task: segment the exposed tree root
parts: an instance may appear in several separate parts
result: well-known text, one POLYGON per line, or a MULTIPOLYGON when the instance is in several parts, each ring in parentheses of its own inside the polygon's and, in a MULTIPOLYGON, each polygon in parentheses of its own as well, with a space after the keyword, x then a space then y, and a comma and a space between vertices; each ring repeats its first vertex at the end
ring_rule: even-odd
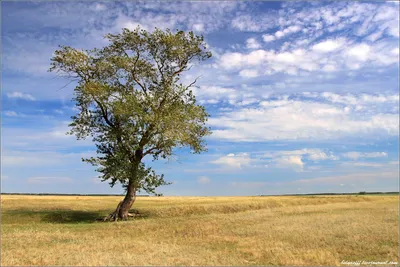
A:
POLYGON ((119 218, 119 214, 120 208, 121 206, 123 201, 120 201, 115 211, 111 213, 107 216, 103 218, 103 221, 117 221, 119 218))
POLYGON ((129 217, 135 217, 140 216, 139 212, 135 210, 134 209, 133 213, 127 213, 125 218, 120 218, 119 214, 122 203, 122 200, 118 205, 115 211, 109 214, 108 216, 101 218, 95 219, 98 221, 105 221, 103 222, 109 221, 109 222, 121 220, 125 220, 129 217))

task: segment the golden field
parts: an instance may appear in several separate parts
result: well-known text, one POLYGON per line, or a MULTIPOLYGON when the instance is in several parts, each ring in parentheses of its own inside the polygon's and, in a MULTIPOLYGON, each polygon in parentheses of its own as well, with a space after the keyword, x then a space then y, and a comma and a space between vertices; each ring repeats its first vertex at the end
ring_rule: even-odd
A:
POLYGON ((1 266, 20 265, 76 265, 80 266, 109 265, 113 266, 128 265, 188 265, 215 266, 282 265, 286 266, 313 265, 342 265, 341 261, 369 261, 382 262, 391 261, 398 262, 399 240, 399 196, 364 195, 344 196, 286 196, 254 197, 138 197, 133 207, 141 215, 129 221, 119 221, 114 223, 96 222, 96 218, 104 216, 113 211, 122 197, 67 196, 3 196, 1 198, 1 266))

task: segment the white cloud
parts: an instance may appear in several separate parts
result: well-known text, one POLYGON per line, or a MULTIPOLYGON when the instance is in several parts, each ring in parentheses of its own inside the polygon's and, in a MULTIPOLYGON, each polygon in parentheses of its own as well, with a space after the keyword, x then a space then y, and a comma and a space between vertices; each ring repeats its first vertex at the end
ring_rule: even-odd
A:
POLYGON ((193 30, 197 32, 203 32, 204 30, 204 24, 200 23, 197 23, 193 25, 193 30))
POLYGON ((341 47, 344 43, 344 41, 342 40, 327 40, 316 44, 312 46, 312 50, 313 50, 324 53, 331 52, 341 47))
POLYGON ((303 169, 304 164, 301 156, 286 156, 284 157, 278 158, 276 161, 277 165, 276 166, 285 168, 289 167, 290 168, 301 169, 299 170, 303 169))
POLYGON ((264 152, 263 157, 268 158, 277 158, 285 156, 300 156, 305 157, 310 160, 316 161, 323 160, 336 160, 338 159, 332 152, 328 151, 325 152, 319 149, 303 149, 299 150, 292 150, 272 151, 264 152))
POLYGON ((349 105, 371 105, 382 104, 387 103, 387 104, 399 102, 399 95, 369 94, 362 94, 358 96, 349 94, 340 94, 329 92, 323 92, 323 93, 315 95, 315 97, 321 97, 326 99, 333 103, 339 103, 349 105))
POLYGON ((374 173, 359 173, 343 175, 324 177, 319 178, 303 179, 298 180, 290 183, 295 184, 313 184, 317 185, 326 184, 338 184, 342 183, 345 184, 356 183, 359 185, 367 183, 373 181, 380 181, 383 179, 390 179, 388 180, 398 179, 398 172, 388 172, 384 172, 374 173))
POLYGON ((3 113, 7 116, 12 117, 16 117, 19 115, 14 111, 6 111, 3 113))
POLYGON ((101 178, 97 177, 93 177, 89 180, 94 184, 102 184, 101 178))
POLYGON ((198 88, 193 88, 193 92, 199 100, 205 103, 210 103, 214 104, 219 102, 221 101, 225 101, 230 103, 235 104, 237 100, 239 100, 241 92, 232 88, 227 88, 216 86, 201 86, 198 88))
POLYGON ((240 76, 248 78, 253 78, 258 76, 259 75, 257 70, 249 69, 243 69, 245 70, 241 70, 239 73, 240 76))
POLYGON ((263 34, 265 35, 262 35, 264 42, 270 42, 275 40, 276 39, 275 36, 267 34, 263 34))
POLYGON ((281 168, 291 168, 301 170, 304 168, 305 164, 303 161, 303 159, 311 160, 316 162, 324 160, 337 160, 338 158, 331 152, 327 151, 325 152, 319 149, 303 149, 299 150, 290 150, 272 151, 264 152, 260 158, 266 160, 268 163, 270 165, 281 168))
MULTIPOLYGON (((369 36, 376 33, 386 33, 398 38, 398 11, 394 5, 386 5, 382 3, 347 3, 339 6, 335 3, 327 3, 304 7, 292 7, 285 5, 279 10, 264 10, 259 13, 250 12, 255 9, 253 4, 240 2, 221 2, 217 6, 206 3, 184 3, 164 5, 158 3, 124 3, 123 6, 110 8, 108 4, 102 3, 91 4, 81 3, 76 5, 70 4, 56 4, 52 7, 56 12, 49 12, 49 6, 43 5, 38 7, 38 11, 44 16, 35 16, 25 7, 16 13, 14 17, 24 17, 29 22, 61 29, 74 28, 74 34, 61 32, 56 35, 43 35, 38 38, 36 34, 28 38, 22 35, 18 46, 13 42, 8 43, 8 37, 6 46, 13 48, 5 54, 6 67, 12 69, 30 73, 45 72, 49 65, 48 58, 60 42, 67 45, 89 47, 103 44, 102 36, 106 33, 118 31, 123 27, 134 28, 138 25, 142 25, 146 29, 152 29, 156 27, 174 29, 178 27, 188 30, 192 29, 202 32, 209 32, 228 27, 243 31, 263 32, 269 29, 278 27, 277 35, 281 37, 294 33, 302 33, 301 37, 290 40, 288 50, 291 51, 300 47, 305 48, 309 44, 297 45, 305 40, 312 44, 326 32, 338 37, 340 30, 346 30, 351 32, 354 28, 358 29, 364 21, 370 20, 367 28, 376 29, 376 32, 368 32, 369 36), (27 57, 31 64, 26 64, 27 57), (109 12, 97 12, 106 10, 109 12)), ((265 42, 273 40, 274 36, 267 33, 263 38, 265 42)), ((350 64, 344 64, 353 69, 362 68, 364 65, 350 64)), ((379 50, 381 54, 385 54, 384 50, 379 50)), ((391 63, 399 61, 391 59, 391 63)), ((382 62, 388 59, 378 59, 382 62)), ((313 59, 315 63, 319 59, 313 59)), ((281 69, 286 70, 285 65, 281 69)))
POLYGON ((260 181, 233 182, 229 184, 235 188, 261 188, 256 194, 265 194, 265 188, 271 189, 269 192, 273 194, 282 193, 296 193, 299 189, 305 193, 330 192, 344 192, 341 190, 345 190, 348 192, 373 191, 395 191, 398 186, 398 170, 386 169, 383 171, 380 169, 370 169, 370 172, 364 172, 350 173, 342 175, 335 175, 312 178, 300 179, 286 182, 264 181, 260 181))
POLYGON ((255 98, 247 98, 249 99, 245 99, 242 101, 237 103, 237 105, 242 106, 250 105, 251 104, 258 103, 259 101, 259 99, 255 98))
POLYGON ((31 101, 35 101, 36 99, 31 95, 27 93, 17 92, 13 92, 11 93, 7 93, 7 97, 10 98, 18 98, 31 101))
POLYGON ((281 72, 299 76, 299 71, 315 72, 313 71, 334 72, 348 70, 360 70, 364 68, 373 69, 398 63, 398 58, 392 56, 397 55, 398 47, 397 42, 388 38, 381 38, 379 42, 371 43, 371 40, 379 39, 387 28, 390 34, 394 29, 398 29, 398 11, 393 8, 382 5, 352 3, 339 7, 335 5, 317 5, 309 10, 296 11, 296 14, 288 10, 295 10, 288 7, 280 11, 279 30, 273 34, 263 34, 264 42, 268 42, 285 37, 291 33, 303 32, 298 38, 293 38, 280 46, 280 52, 271 50, 258 50, 257 55, 248 53, 224 53, 221 57, 220 66, 226 69, 246 69, 250 66, 257 66, 259 72, 268 75, 281 72), (376 29, 375 31, 369 30, 365 32, 365 39, 345 37, 337 31, 345 30, 359 32, 364 31, 359 28, 376 29), (327 38, 320 40, 325 34, 331 35, 327 38), (295 54, 294 51, 303 51, 303 54, 295 54))
POLYGON ((255 38, 250 38, 246 40, 246 47, 249 49, 259 49, 261 46, 255 38))
POLYGON ((354 58, 361 61, 366 61, 369 57, 371 49, 371 48, 369 45, 365 44, 358 44, 349 49, 347 53, 350 57, 354 58))
POLYGON ((103 4, 99 3, 96 3, 95 7, 93 8, 97 11, 103 11, 107 9, 107 6, 103 4))
POLYGON ((383 157, 387 157, 388 154, 385 152, 359 152, 353 151, 351 152, 347 152, 342 154, 342 156, 354 160, 356 160, 360 158, 374 158, 383 157))
POLYGON ((277 31, 275 34, 276 39, 278 39, 284 36, 285 34, 281 31, 277 31))
POLYGON ((28 179, 27 177, 27 182, 31 184, 42 184, 67 183, 72 183, 72 179, 68 177, 29 177, 28 179))
POLYGON ((347 166, 356 167, 370 167, 374 168, 381 167, 385 166, 385 164, 372 162, 346 162, 341 165, 344 166, 349 167, 347 166))
POLYGON ((219 60, 221 61, 219 62, 221 66, 227 69, 238 67, 240 67, 242 64, 242 54, 240 53, 235 52, 233 53, 229 53, 223 54, 219 60))
MULTIPOLYGON (((126 28, 132 31, 139 27, 142 29, 149 31, 149 30, 154 29, 154 28, 147 24, 141 24, 141 23, 130 18, 125 16, 119 16, 115 22, 114 30, 119 32, 124 28, 126 28)), ((167 28, 168 26, 161 24, 163 25, 159 25, 160 28, 167 28)))
POLYGON ((328 64, 326 65, 321 69, 327 72, 332 72, 337 70, 337 67, 335 65, 331 64, 328 64))
POLYGON ((397 63, 398 59, 393 56, 393 45, 385 46, 378 44, 371 46, 364 44, 353 45, 348 50, 344 49, 339 49, 345 42, 338 39, 334 41, 331 40, 317 44, 310 49, 296 49, 288 51, 276 52, 278 51, 260 49, 252 51, 248 53, 230 52, 221 55, 218 61, 219 66, 226 70, 237 69, 246 69, 249 67, 257 68, 261 73, 285 73, 297 75, 299 71, 314 72, 322 71, 329 72, 340 70, 356 70, 362 68, 369 68, 387 66, 397 63))
POLYGON ((32 167, 40 167, 52 165, 60 165, 70 163, 79 163, 82 157, 86 158, 87 157, 94 156, 96 152, 88 152, 76 153, 68 152, 70 153, 65 153, 54 151, 16 151, 3 150, 1 158, 3 168, 4 167, 12 167, 14 168, 27 166, 32 167))
POLYGON ((239 142, 244 141, 294 140, 329 140, 357 136, 367 138, 382 136, 398 136, 399 118, 398 114, 377 112, 376 114, 370 112, 362 116, 356 115, 352 109, 331 103, 322 103, 298 100, 269 100, 271 101, 261 101, 259 107, 238 109, 230 112, 225 112, 221 115, 210 118, 208 122, 210 126, 214 127, 212 138, 239 142))
POLYGON ((245 153, 241 153, 235 154, 231 153, 229 154, 221 157, 216 160, 210 162, 214 164, 230 167, 233 168, 241 168, 250 165, 251 161, 249 154, 245 153))
POLYGON ((200 184, 207 184, 211 182, 211 179, 209 177, 205 176, 201 176, 197 178, 197 182, 200 184))
POLYGON ((250 15, 246 15, 248 14, 244 15, 238 16, 233 19, 231 23, 232 28, 236 29, 240 31, 249 32, 259 32, 267 30, 275 26, 276 22, 276 15, 272 14, 261 14, 260 16, 250 15))
POLYGON ((309 150, 311 151, 307 151, 308 158, 311 160, 315 161, 326 160, 330 159, 332 160, 336 160, 339 159, 335 156, 334 156, 332 152, 328 154, 319 150, 309 150))
POLYGON ((290 34, 296 33, 297 32, 301 30, 301 27, 298 25, 293 25, 291 26, 290 26, 281 31, 277 31, 275 34, 276 39, 279 39, 290 34))

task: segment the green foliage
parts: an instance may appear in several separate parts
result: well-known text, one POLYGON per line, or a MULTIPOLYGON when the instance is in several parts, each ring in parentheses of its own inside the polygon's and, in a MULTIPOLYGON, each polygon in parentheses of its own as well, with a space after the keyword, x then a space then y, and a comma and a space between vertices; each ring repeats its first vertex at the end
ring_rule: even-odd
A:
POLYGON ((197 104, 191 89, 196 80, 186 86, 180 82, 180 75, 189 69, 192 62, 205 60, 211 57, 211 53, 207 50, 203 37, 181 31, 174 33, 169 30, 163 31, 157 28, 151 33, 138 28, 133 31, 124 28, 121 34, 109 34, 105 36, 111 43, 102 49, 80 50, 62 45, 52 58, 50 71, 55 71, 65 74, 71 79, 76 79, 77 83, 74 100, 79 111, 72 119, 70 134, 75 134, 79 140, 91 136, 97 147, 98 157, 83 160, 97 167, 103 180, 109 180, 112 187, 118 181, 125 187, 131 187, 137 191, 142 190, 153 194, 156 187, 166 184, 162 175, 157 175, 150 168, 146 168, 141 161, 147 155, 153 156, 153 160, 171 157, 174 148, 188 146, 194 154, 207 150, 203 138, 211 133, 209 128, 205 127, 208 115, 203 106, 197 104))

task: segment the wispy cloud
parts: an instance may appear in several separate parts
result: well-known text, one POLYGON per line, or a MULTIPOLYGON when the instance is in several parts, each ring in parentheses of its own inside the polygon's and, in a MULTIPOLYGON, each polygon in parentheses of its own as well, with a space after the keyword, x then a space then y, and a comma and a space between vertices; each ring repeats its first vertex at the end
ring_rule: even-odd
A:
POLYGON ((26 181, 31 184, 49 184, 68 183, 72 183, 73 181, 71 178, 67 177, 28 177, 26 181))
POLYGON ((197 182, 200 184, 208 184, 212 181, 211 180, 209 177, 205 176, 201 176, 197 178, 197 182))
POLYGON ((283 99, 281 100, 275 100, 261 101, 258 106, 249 108, 239 109, 222 113, 220 116, 209 119, 209 125, 215 127, 214 133, 212 138, 223 140, 228 140, 237 142, 250 141, 287 140, 325 140, 345 138, 352 136, 367 137, 372 138, 375 136, 398 136, 399 116, 391 111, 384 113, 377 112, 376 114, 370 111, 360 117, 355 107, 343 106, 332 103, 321 103, 298 99, 297 100, 283 99))
POLYGON ((351 151, 349 152, 343 153, 342 156, 351 159, 356 160, 360 158, 373 158, 386 157, 389 155, 385 152, 361 152, 351 151))
POLYGON ((31 101, 35 101, 36 99, 31 95, 27 93, 17 92, 13 92, 11 93, 7 93, 7 97, 10 98, 18 98, 31 101))

